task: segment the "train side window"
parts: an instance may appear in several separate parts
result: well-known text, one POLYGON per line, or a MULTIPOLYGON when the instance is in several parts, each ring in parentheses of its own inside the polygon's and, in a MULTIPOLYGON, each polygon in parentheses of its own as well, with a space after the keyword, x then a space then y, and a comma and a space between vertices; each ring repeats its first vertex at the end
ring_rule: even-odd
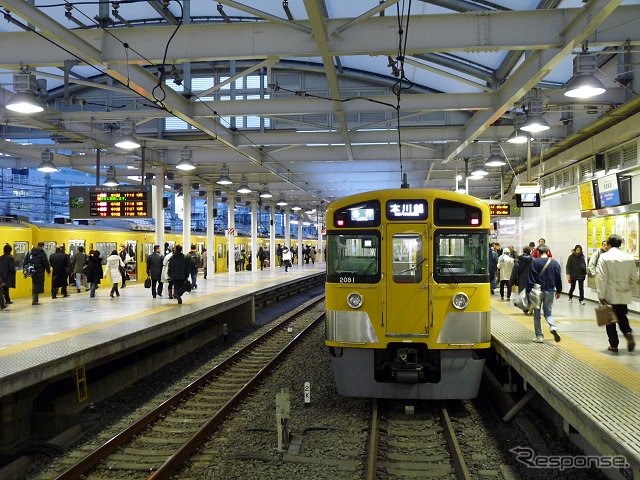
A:
POLYGON ((395 283, 420 283, 422 280, 422 267, 423 262, 422 249, 422 237, 418 234, 397 234, 393 236, 393 279, 395 283))
POLYGON ((18 241, 13 243, 13 250, 12 254, 14 257, 16 265, 16 268, 22 268, 26 255, 29 251, 29 243, 25 241, 18 241))

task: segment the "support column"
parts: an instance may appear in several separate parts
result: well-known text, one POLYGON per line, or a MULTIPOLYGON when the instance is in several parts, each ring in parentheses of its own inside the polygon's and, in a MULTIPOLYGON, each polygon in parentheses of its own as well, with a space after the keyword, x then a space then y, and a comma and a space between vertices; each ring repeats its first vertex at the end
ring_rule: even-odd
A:
POLYGON ((257 199, 252 199, 251 202, 251 252, 247 252, 251 259, 252 271, 256 271, 257 262, 256 261, 256 255, 258 250, 257 241, 258 218, 257 203, 257 199))
POLYGON ((183 251, 185 254, 189 251, 191 243, 191 193, 190 176, 186 175, 183 178, 183 251))
POLYGON ((163 255, 167 252, 164 251, 164 210, 163 205, 165 181, 165 168, 163 167, 156 168, 155 186, 155 190, 153 194, 154 215, 155 223, 155 243, 161 247, 161 251, 163 255))
POLYGON ((215 205, 214 185, 207 185, 206 189, 207 199, 207 207, 206 248, 207 250, 205 259, 207 267, 207 276, 212 275, 216 272, 216 267, 215 260, 216 256, 215 239, 215 217, 214 213, 215 205))
POLYGON ((230 275, 235 275, 235 199, 232 195, 228 195, 228 224, 227 237, 228 243, 228 257, 227 259, 228 271, 230 275))
POLYGON ((317 214, 317 253, 316 262, 320 262, 324 261, 323 250, 322 231, 323 227, 321 211, 319 206, 317 214))
POLYGON ((302 254, 303 248, 303 237, 302 233, 303 225, 303 219, 302 215, 299 213, 297 214, 298 220, 298 264, 301 268, 303 264, 303 252, 302 254))
POLYGON ((291 248, 291 242, 290 221, 290 217, 291 211, 289 206, 285 206, 283 211, 284 221, 284 242, 286 247, 291 248))
POLYGON ((269 255, 270 269, 275 269, 276 265, 275 229, 275 210, 273 205, 269 205, 269 255))

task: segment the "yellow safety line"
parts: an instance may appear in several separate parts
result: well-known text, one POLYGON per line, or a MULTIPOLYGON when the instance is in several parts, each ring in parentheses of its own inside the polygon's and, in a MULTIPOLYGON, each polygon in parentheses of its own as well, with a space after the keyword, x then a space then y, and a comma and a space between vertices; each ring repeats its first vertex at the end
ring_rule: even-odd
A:
MULTIPOLYGON (((116 319, 109 320, 69 330, 51 335, 44 336, 0 349, 0 358, 23 352, 34 348, 40 346, 51 344, 59 341, 66 340, 85 334, 111 327, 120 324, 145 317, 152 313, 159 313, 176 307, 173 303, 169 305, 154 307, 116 319)), ((231 292, 245 289, 249 286, 259 284, 253 283, 239 286, 235 288, 225 290, 224 293, 231 292)), ((221 292, 213 292, 197 298, 198 301, 208 298, 221 292)))
MULTIPOLYGON (((574 340, 567 335, 563 335, 561 343, 557 346, 560 346, 578 360, 592 367, 603 374, 623 385, 630 390, 640 394, 640 373, 616 361, 612 358, 602 352, 596 351, 574 340)), ((514 307, 509 303, 497 301, 492 301, 492 308, 499 311, 533 332, 535 331, 533 325, 533 317, 514 311, 514 307)), ((595 323, 595 313, 593 318, 588 320, 595 323)), ((604 341, 606 341, 606 335, 603 329, 604 341)), ((572 321, 581 319, 572 319, 572 321)))

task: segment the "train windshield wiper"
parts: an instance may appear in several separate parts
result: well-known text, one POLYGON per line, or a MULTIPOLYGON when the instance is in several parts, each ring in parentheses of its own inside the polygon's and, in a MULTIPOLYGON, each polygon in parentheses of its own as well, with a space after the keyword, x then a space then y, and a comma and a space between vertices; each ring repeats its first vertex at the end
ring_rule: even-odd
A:
POLYGON ((460 283, 451 267, 448 267, 447 265, 446 269, 449 273, 453 280, 455 284, 459 284, 460 283))
POLYGON ((377 258, 373 258, 372 260, 367 266, 362 273, 360 273, 357 277, 357 282, 361 281, 373 266, 377 264, 377 258))
POLYGON ((425 256, 423 259, 414 266, 402 271, 396 273, 393 275, 401 275, 405 273, 417 270, 420 265, 425 262, 427 258, 425 256))

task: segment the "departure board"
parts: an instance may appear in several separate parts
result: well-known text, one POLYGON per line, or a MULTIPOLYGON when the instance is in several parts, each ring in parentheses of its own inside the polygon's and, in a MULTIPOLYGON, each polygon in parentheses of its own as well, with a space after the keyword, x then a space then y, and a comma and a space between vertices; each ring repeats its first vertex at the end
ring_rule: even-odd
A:
POLYGON ((151 191, 150 187, 130 186, 117 186, 113 187, 70 187, 70 218, 152 218, 152 210, 151 191))
POLYGON ((489 204, 490 211, 490 215, 495 216, 509 216, 510 214, 510 205, 508 204, 489 204))

